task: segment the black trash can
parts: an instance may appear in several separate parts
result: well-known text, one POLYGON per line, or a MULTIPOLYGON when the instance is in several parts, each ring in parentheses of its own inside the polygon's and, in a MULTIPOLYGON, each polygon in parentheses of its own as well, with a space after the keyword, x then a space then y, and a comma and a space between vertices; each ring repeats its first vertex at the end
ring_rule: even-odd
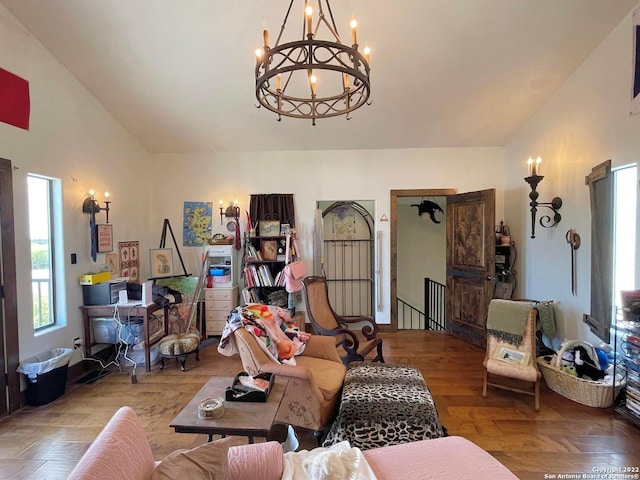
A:
POLYGON ((64 394, 67 380, 68 366, 73 350, 66 348, 57 348, 22 361, 19 365, 17 371, 24 374, 27 384, 26 399, 28 404, 32 406, 40 406, 50 403, 64 394))

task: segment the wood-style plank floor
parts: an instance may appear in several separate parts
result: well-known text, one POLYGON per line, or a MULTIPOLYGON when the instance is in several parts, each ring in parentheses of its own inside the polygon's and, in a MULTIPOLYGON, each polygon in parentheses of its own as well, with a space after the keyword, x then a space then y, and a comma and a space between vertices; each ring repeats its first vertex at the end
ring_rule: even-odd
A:
MULTIPOLYGON (((523 480, 540 480, 560 474, 592 474, 597 467, 640 467, 640 429, 612 413, 611 409, 601 409, 582 406, 551 391, 542 383, 540 412, 535 413, 532 397, 490 387, 487 400, 481 397, 483 351, 440 332, 405 331, 384 334, 384 355, 387 363, 410 364, 420 368, 431 390, 443 424, 451 435, 464 436, 485 449, 523 480)), ((0 479, 25 480, 64 479, 115 411, 122 405, 131 405, 143 420, 156 460, 176 449, 193 447, 206 442, 206 436, 174 433, 168 424, 211 375, 231 376, 241 370, 239 357, 221 357, 213 346, 201 351, 199 364, 190 355, 185 373, 171 361, 162 372, 156 365, 149 374, 138 368, 136 385, 131 383, 129 371, 115 372, 90 385, 69 384, 64 396, 46 406, 25 408, 0 420, 0 479)), ((303 446, 312 444, 308 432, 298 432, 303 446)))

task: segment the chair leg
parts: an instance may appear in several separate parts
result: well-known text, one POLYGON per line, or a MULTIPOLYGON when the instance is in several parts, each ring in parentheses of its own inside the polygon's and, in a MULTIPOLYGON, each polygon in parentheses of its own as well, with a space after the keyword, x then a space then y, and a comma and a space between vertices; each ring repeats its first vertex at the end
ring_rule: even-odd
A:
POLYGON ((538 411, 539 411, 540 407, 539 402, 539 380, 535 382, 534 387, 535 395, 534 393, 535 403, 535 410, 538 411))
POLYGON ((374 361, 378 361, 382 363, 385 363, 383 356, 382 349, 382 342, 380 342, 377 346, 377 356, 375 360, 374 358, 374 361))

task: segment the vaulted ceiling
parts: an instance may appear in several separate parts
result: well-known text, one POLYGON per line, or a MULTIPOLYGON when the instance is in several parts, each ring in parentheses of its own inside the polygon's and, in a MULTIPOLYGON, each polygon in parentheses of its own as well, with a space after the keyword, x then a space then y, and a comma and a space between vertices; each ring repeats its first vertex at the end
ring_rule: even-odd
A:
MULTIPOLYGON (((348 23, 353 16, 358 19, 358 39, 372 48, 372 104, 353 112, 351 121, 341 117, 316 122, 284 118, 280 123, 270 111, 256 108, 253 52, 262 42, 262 28, 268 28, 275 39, 291 0, 0 0, 3 5, 152 153, 235 151, 409 148, 432 147, 503 146, 633 8, 638 0, 334 0, 331 6, 343 38, 349 34, 348 23)), ((290 40, 300 38, 302 0, 296 0, 283 38, 290 40)))

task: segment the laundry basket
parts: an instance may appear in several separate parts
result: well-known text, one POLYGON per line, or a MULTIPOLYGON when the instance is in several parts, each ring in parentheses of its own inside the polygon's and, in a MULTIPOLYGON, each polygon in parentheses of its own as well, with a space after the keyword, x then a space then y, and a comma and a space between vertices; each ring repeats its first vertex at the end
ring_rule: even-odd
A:
POLYGON ((580 345, 590 348, 594 347, 587 342, 576 340, 565 342, 559 352, 549 358, 542 356, 537 358, 537 363, 541 371, 547 385, 550 389, 569 399, 581 404, 593 407, 603 408, 610 407, 618 393, 624 384, 623 380, 615 385, 609 383, 599 382, 581 378, 566 373, 560 369, 560 362, 564 353, 571 348, 580 345))

